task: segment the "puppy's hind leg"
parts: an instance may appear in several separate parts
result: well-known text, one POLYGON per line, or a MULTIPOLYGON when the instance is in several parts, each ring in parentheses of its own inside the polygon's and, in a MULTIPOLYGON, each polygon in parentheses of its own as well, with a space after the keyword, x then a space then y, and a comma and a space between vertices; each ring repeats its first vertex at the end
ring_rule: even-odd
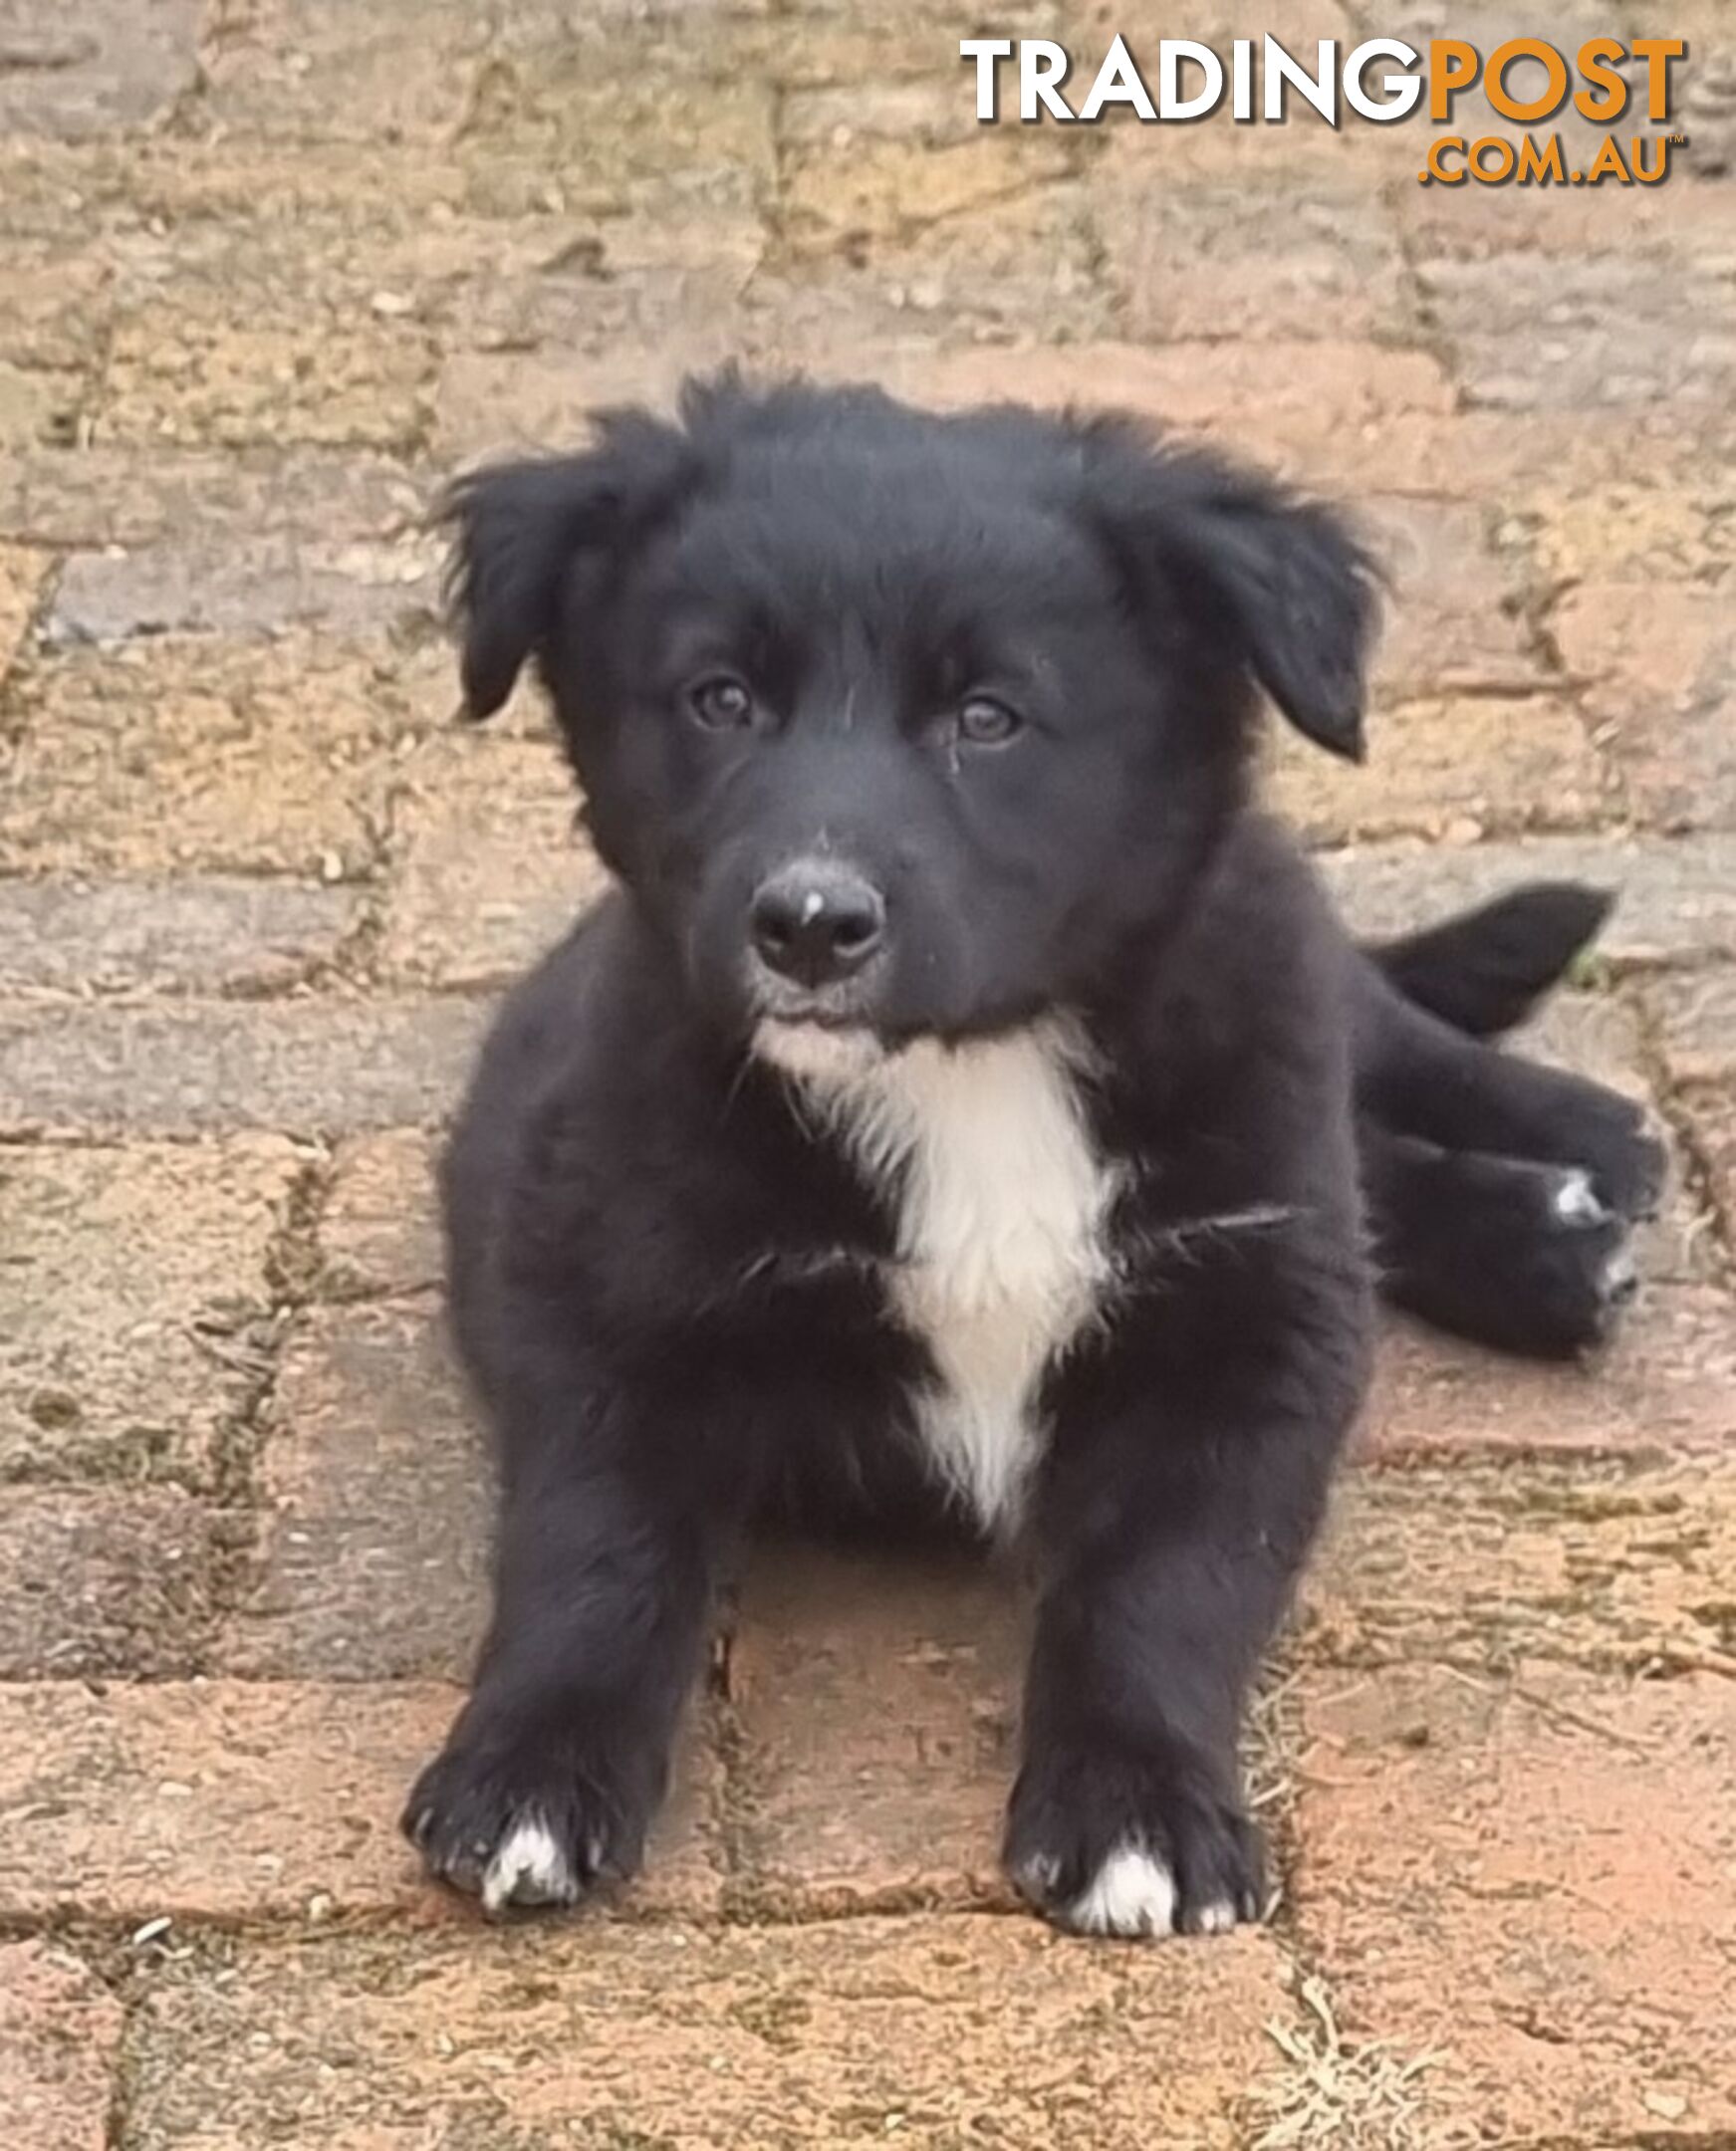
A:
POLYGON ((1360 1123, 1414 1137, 1441 1149, 1574 1168, 1589 1177, 1597 1202, 1630 1222, 1654 1215, 1665 1177, 1666 1151, 1639 1104, 1599 1083, 1537 1063, 1466 1035, 1405 1000, 1367 957, 1360 960, 1356 981, 1355 1077, 1360 1123))
POLYGON ((1605 1341, 1636 1283, 1626 1220, 1602 1203, 1583 1168, 1452 1150, 1364 1121, 1358 1134, 1380 1290, 1390 1302, 1448 1331, 1495 1348, 1546 1359, 1570 1356, 1605 1341))

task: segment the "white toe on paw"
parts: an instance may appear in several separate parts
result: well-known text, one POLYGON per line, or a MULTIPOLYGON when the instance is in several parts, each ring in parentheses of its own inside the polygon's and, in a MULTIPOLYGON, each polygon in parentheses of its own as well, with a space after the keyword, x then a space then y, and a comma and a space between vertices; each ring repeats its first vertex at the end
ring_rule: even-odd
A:
POLYGON ((1067 1910, 1067 1923, 1082 1932, 1109 1935, 1161 1937, 1172 1934, 1176 1901, 1175 1882, 1166 1863, 1132 1843, 1125 1843, 1108 1855, 1090 1885, 1067 1910))
POLYGON ((482 1898, 485 1909, 492 1914, 512 1905, 572 1904, 579 1896, 579 1884, 566 1855, 543 1819, 529 1811, 518 1818, 499 1843, 483 1875, 482 1898))
POLYGON ((1219 1934, 1229 1932, 1237 1923, 1236 1909, 1228 1900, 1218 1900, 1201 1907, 1194 1916, 1193 1925, 1199 1934, 1219 1934))
POLYGON ((1557 1219, 1566 1225, 1589 1226, 1605 1222, 1611 1214, 1595 1192, 1590 1175, 1580 1168, 1566 1173, 1557 1187, 1553 1199, 1553 1208, 1557 1219))

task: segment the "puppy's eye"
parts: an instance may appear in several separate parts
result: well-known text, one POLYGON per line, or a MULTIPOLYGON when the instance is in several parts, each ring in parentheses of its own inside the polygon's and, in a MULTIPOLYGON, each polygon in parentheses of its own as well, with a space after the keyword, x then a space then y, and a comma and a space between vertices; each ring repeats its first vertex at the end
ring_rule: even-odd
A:
POLYGON ((689 711, 700 724, 715 730, 741 729, 752 723, 755 712, 753 693, 740 679, 728 674, 716 674, 700 679, 687 690, 686 700, 689 711))
POLYGON ((1023 718, 1007 705, 990 696, 971 696, 960 707, 956 720, 958 737, 972 745, 995 746, 1006 744, 1023 728, 1023 718))

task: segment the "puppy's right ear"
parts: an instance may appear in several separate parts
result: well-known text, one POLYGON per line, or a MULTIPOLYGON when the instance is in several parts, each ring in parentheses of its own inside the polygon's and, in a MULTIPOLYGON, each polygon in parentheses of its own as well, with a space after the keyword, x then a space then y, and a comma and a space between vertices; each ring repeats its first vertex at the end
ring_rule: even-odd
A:
POLYGON ((455 533, 447 574, 448 602, 459 625, 464 716, 484 720, 503 705, 527 659, 547 653, 560 621, 563 590, 573 566, 587 552, 609 553, 624 546, 670 504, 690 474, 688 442, 679 430, 638 412, 611 412, 597 418, 598 445, 582 454, 507 462, 482 468, 457 479, 445 496, 441 517, 455 533))

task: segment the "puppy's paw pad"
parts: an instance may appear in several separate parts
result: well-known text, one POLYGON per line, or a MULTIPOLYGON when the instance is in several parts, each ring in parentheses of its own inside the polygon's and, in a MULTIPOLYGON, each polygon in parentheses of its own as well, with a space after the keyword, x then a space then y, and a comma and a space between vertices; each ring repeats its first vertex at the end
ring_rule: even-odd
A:
POLYGON ((1177 1896, 1175 1877, 1165 1860, 1129 1841, 1113 1850, 1103 1862, 1085 1891, 1059 1911, 1062 1922, 1076 1931, 1088 1934, 1158 1938, 1174 1933, 1177 1896))
MULTIPOLYGON (((480 1894, 485 1910, 494 1915, 512 1906, 565 1906, 577 1902, 583 1886, 564 1849, 544 1818, 532 1810, 518 1816, 495 1848, 482 1872, 480 1894)), ((595 1850, 589 1864, 596 1866, 595 1850)))

